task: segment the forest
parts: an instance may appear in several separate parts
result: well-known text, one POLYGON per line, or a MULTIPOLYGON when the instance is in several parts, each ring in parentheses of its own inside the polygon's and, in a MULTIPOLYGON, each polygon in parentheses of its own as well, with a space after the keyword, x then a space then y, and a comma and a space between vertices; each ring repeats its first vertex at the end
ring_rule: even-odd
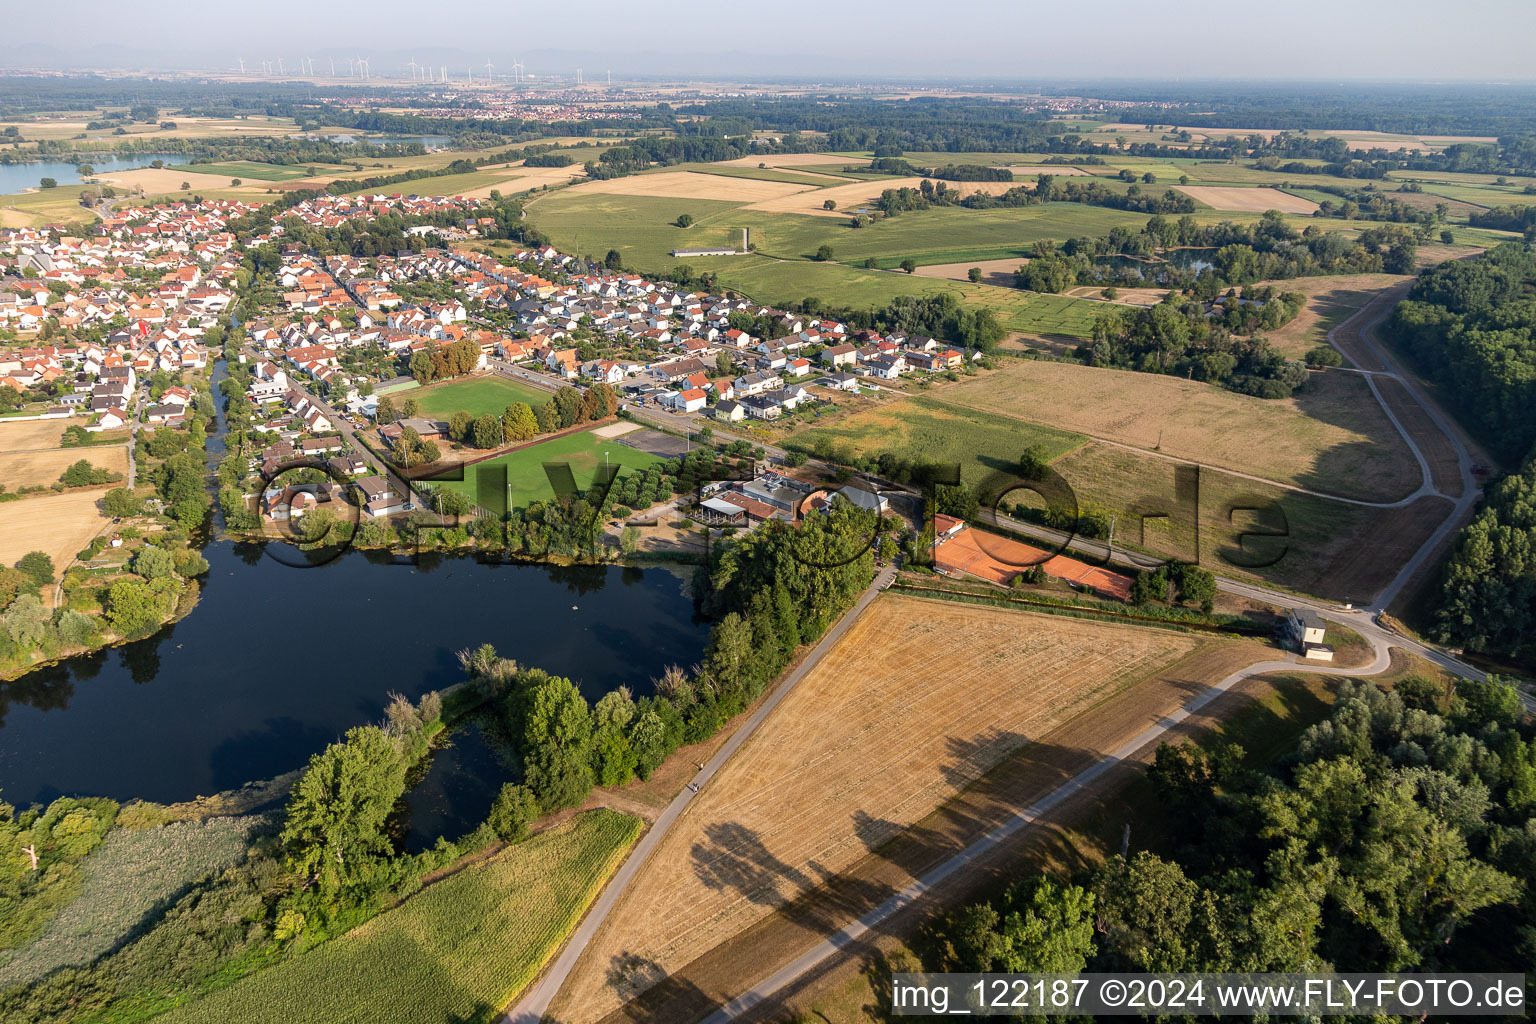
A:
POLYGON ((1525 245, 1507 242, 1470 260, 1447 262, 1424 274, 1385 326, 1493 450, 1522 464, 1519 469, 1488 487, 1474 520, 1460 533, 1443 575, 1432 635, 1438 641, 1529 664, 1536 656, 1536 455, 1536 420, 1531 414, 1536 395, 1536 258, 1525 245))
POLYGON ((1140 849, 1068 878, 1045 874, 1020 877, 990 898, 953 911, 914 945, 927 970, 1075 972, 1216 972, 1525 971, 1536 956, 1536 900, 1528 883, 1536 874, 1536 738, 1513 686, 1497 680, 1458 683, 1453 691, 1411 675, 1385 691, 1370 680, 1340 681, 1332 713, 1270 764, 1229 742, 1163 744, 1150 771, 1152 835, 1129 837, 1140 849))

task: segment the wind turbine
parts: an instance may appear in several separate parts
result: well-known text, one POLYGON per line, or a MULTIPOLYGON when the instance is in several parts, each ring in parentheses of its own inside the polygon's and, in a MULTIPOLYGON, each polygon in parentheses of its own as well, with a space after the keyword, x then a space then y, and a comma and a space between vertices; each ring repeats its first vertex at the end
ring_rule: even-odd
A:
POLYGON ((354 60, 350 58, 345 58, 348 71, 348 76, 350 77, 354 76, 354 60))
POLYGON ((447 67, 440 67, 439 78, 440 82, 445 83, 447 82, 447 67))
POLYGON ((240 74, 243 76, 245 73, 245 69, 243 59, 244 58, 240 58, 239 61, 240 74))
POLYGON ((370 63, 368 59, 358 57, 362 73, 363 80, 367 81, 371 80, 370 69, 370 63))
POLYGON ((279 75, 285 74, 284 63, 283 58, 280 57, 278 60, 278 71, 279 75))
POLYGON ((335 62, 334 57, 329 57, 330 69, 330 75, 332 78, 336 77, 335 66, 335 62))
POLYGON ((417 76, 416 72, 419 65, 413 60, 406 63, 411 72, 411 78, 413 82, 417 80, 417 76))
POLYGON ((493 67, 492 62, 488 59, 485 65, 487 81, 493 82, 493 76, 492 71, 493 67))

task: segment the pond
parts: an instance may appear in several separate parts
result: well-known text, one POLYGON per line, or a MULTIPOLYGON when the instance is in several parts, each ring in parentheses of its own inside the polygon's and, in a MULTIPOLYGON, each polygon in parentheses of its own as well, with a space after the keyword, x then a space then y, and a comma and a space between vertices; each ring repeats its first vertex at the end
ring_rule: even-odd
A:
POLYGON ((0 164, 0 194, 18 193, 26 189, 39 187, 41 179, 45 177, 53 178, 60 186, 80 184, 83 180, 75 168, 81 164, 89 164, 99 176, 149 166, 154 160, 162 160, 166 165, 182 163, 189 159, 186 155, 168 154, 136 154, 130 157, 84 156, 68 161, 50 160, 8 164, 0 164))
POLYGON ((389 692, 416 697, 463 679, 455 652, 489 642, 505 657, 572 678, 592 701, 622 683, 643 696, 666 665, 699 660, 709 624, 697 616, 683 576, 660 568, 496 565, 465 557, 423 557, 418 565, 380 563, 380 556, 355 551, 317 568, 296 569, 263 554, 261 546, 219 540, 203 550, 212 567, 195 611, 151 638, 42 669, 0 686, 0 784, 7 801, 24 806, 66 794, 176 801, 219 792, 297 768, 352 726, 379 721, 389 692))
POLYGON ((1181 248, 1167 251, 1156 257, 1144 258, 1121 255, 1100 256, 1094 258, 1094 265, 1102 272, 1110 273, 1122 280, 1135 280, 1139 278, 1149 282, 1165 281, 1165 272, 1175 269, 1185 271, 1197 276, 1204 270, 1213 266, 1211 259, 1215 250, 1207 248, 1181 248))

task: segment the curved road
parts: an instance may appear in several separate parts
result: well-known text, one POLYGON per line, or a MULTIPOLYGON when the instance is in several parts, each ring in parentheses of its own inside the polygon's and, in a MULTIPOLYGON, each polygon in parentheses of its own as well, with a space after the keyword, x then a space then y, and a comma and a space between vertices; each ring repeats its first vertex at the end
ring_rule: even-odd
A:
MULTIPOLYGON (((1139 750, 1158 740, 1243 680, 1279 671, 1362 677, 1383 673, 1390 665, 1390 647, 1400 647, 1464 678, 1483 679, 1484 673, 1435 648, 1403 636, 1381 624, 1380 615, 1480 498, 1468 445, 1455 426, 1371 336, 1393 306, 1389 302, 1360 332, 1361 343, 1384 369, 1362 370, 1377 400, 1417 460, 1422 474, 1419 487, 1408 497, 1391 503, 1370 503, 1290 486, 1286 488, 1348 503, 1383 508, 1400 507, 1427 495, 1442 496, 1456 505, 1435 532, 1366 608, 1347 608, 1234 579, 1218 577, 1219 590, 1281 606, 1305 608, 1356 631, 1371 645, 1374 656, 1370 665, 1348 670, 1294 659, 1263 661, 1238 671, 1189 699, 1184 705, 925 874, 886 902, 827 938, 707 1017, 704 1024, 722 1024, 750 1011, 865 934, 1064 803, 1139 750), (1462 481, 1461 496, 1444 495, 1435 488, 1428 460, 1383 397, 1374 379, 1381 375, 1397 380, 1444 434, 1456 450, 1462 481)), ((538 1024, 591 941, 661 840, 702 786, 740 748, 780 702, 796 686, 894 577, 894 569, 882 570, 856 604, 667 807, 613 877, 552 965, 507 1015, 505 1024, 538 1024)), ((1000 525, 1123 565, 1139 565, 1128 553, 992 513, 991 518, 1000 525)), ((1329 331, 1328 340, 1337 347, 1336 333, 1372 311, 1373 301, 1329 331)), ((504 363, 497 370, 533 380, 536 376, 504 363)), ((1528 708, 1536 712, 1536 701, 1522 694, 1528 708)))

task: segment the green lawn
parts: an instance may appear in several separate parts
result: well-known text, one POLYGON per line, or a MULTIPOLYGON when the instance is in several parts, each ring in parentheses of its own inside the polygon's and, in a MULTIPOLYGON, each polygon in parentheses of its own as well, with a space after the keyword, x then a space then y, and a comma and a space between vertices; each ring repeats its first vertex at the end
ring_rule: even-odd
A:
POLYGON ((342 937, 249 976, 229 986, 159 1017, 169 1024, 239 1021, 249 1024, 292 1024, 303 1021, 367 1021, 371 1024, 490 1024, 538 973, 568 935, 640 833, 641 819, 599 808, 436 883, 342 937))
POLYGON ((555 493, 545 469, 545 463, 563 464, 569 467, 577 487, 584 489, 590 485, 598 468, 606 462, 619 467, 619 479, 663 460, 656 456, 593 434, 587 431, 542 442, 437 478, 431 482, 469 495, 482 507, 498 513, 507 508, 525 508, 533 502, 553 500, 555 493))
POLYGON ((500 417, 507 406, 520 401, 535 407, 548 400, 552 394, 501 377, 481 376, 413 390, 405 398, 414 399, 423 413, 443 419, 451 417, 453 413, 463 410, 475 417, 488 413, 500 417))
MULTIPOLYGON (((177 171, 226 176, 234 178, 268 181, 286 181, 310 176, 306 166, 287 166, 243 161, 224 163, 172 165, 168 169, 177 171)), ((332 165, 315 165, 318 173, 333 173, 332 165)))

